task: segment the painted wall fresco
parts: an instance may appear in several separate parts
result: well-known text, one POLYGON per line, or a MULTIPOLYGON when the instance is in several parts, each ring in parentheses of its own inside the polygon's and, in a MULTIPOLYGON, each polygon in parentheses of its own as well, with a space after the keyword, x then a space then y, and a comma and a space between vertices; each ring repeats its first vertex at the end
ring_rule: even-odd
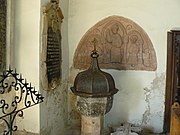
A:
POLYGON ((155 51, 152 43, 145 31, 142 28, 132 21, 126 18, 119 16, 111 16, 102 20, 96 24, 86 32, 79 43, 74 56, 74 68, 79 69, 85 69, 89 67, 91 61, 90 56, 93 49, 93 40, 96 39, 97 41, 97 48, 99 55, 99 63, 101 68, 109 69, 126 70, 140 70, 155 71, 157 67, 157 63, 155 51))

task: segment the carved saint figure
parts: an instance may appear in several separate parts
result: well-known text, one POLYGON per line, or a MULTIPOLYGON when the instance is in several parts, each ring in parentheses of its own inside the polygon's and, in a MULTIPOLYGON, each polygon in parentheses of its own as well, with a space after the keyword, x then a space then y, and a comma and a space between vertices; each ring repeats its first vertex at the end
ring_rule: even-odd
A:
POLYGON ((137 41, 138 41, 138 36, 136 35, 132 35, 130 38, 130 42, 128 50, 128 55, 129 53, 128 60, 128 64, 129 64, 134 67, 134 66, 138 64, 138 56, 140 49, 140 47, 137 41))
POLYGON ((110 50, 110 62, 113 63, 122 63, 123 53, 123 47, 122 49, 123 41, 121 35, 119 33, 119 26, 116 24, 112 25, 112 26, 110 30, 108 28, 106 35, 106 40, 108 43, 110 50))

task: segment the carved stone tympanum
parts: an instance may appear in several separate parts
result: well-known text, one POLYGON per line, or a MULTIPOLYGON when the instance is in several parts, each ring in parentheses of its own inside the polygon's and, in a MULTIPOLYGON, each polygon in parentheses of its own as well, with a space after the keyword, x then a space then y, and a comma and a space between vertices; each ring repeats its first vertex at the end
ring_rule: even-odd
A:
POLYGON ((101 68, 111 69, 126 70, 143 70, 152 71, 156 70, 157 66, 156 54, 151 41, 146 33, 142 28, 132 21, 126 18, 118 16, 111 16, 102 20, 89 29, 83 37, 79 43, 75 53, 74 60, 74 67, 78 69, 86 69, 90 64, 90 57, 89 57, 93 49, 93 41, 95 37, 97 40, 97 49, 100 56, 99 57, 99 64, 101 68))

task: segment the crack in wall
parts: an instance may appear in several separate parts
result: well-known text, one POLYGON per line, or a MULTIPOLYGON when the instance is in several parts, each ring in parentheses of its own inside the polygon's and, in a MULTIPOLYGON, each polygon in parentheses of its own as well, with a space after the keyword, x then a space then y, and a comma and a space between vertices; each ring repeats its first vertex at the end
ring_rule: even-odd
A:
POLYGON ((150 112, 150 100, 151 90, 146 87, 147 88, 144 88, 146 98, 145 96, 145 100, 147 104, 147 108, 143 115, 142 124, 143 125, 147 125, 150 118, 151 113, 150 112))

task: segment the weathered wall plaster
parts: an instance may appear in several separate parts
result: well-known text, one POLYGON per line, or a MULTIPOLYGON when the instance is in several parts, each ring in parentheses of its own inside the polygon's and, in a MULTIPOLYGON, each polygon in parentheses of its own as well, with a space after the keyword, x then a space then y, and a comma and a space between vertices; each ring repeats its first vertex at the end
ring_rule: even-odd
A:
POLYGON ((42 92, 45 96, 46 100, 45 101, 41 106, 40 104, 40 118, 41 134, 46 135, 46 134, 49 135, 53 134, 55 135, 62 134, 64 133, 66 129, 65 129, 67 122, 67 81, 63 81, 61 84, 61 86, 54 90, 50 92, 42 91, 42 92))
POLYGON ((69 84, 73 84, 71 85, 69 85, 68 92, 68 126, 71 128, 75 128, 79 130, 80 130, 81 120, 80 122, 81 117, 79 112, 78 112, 76 104, 77 102, 77 96, 73 94, 70 90, 70 87, 73 86, 74 82, 74 78, 75 78, 77 74, 77 70, 73 70, 73 68, 70 68, 69 77, 69 84))
POLYGON ((148 126, 154 125, 158 126, 159 125, 163 125, 163 122, 164 118, 162 116, 164 115, 162 110, 164 110, 164 104, 160 104, 163 103, 164 103, 164 97, 163 99, 162 95, 165 95, 164 87, 165 85, 165 73, 163 73, 159 76, 156 76, 152 82, 151 83, 149 87, 145 87, 144 90, 146 105, 146 110, 143 114, 142 121, 141 125, 146 128, 148 128, 148 126), (160 102, 157 101, 159 100, 160 102), (157 120, 156 122, 154 121, 157 120))
MULTIPOLYGON (((30 82, 31 82, 33 87, 34 85, 38 91, 39 89, 39 39, 40 27, 39 23, 40 17, 40 0, 26 0, 28 1, 20 0, 16 0, 15 5, 15 23, 14 34, 15 32, 14 41, 15 39, 14 46, 14 67, 16 67, 18 73, 22 73, 25 78, 30 82)), ((39 112, 39 105, 30 108, 25 111, 23 119, 17 119, 18 130, 25 130, 31 132, 38 133, 40 129, 39 112)))
MULTIPOLYGON (((140 0, 136 1, 126 0, 110 0, 112 1, 105 0, 101 1, 93 0, 90 1, 86 0, 70 0, 69 3, 69 25, 68 29, 69 45, 71 47, 69 51, 69 58, 70 72, 75 74, 80 71, 73 69, 73 57, 78 44, 85 33, 93 26, 98 22, 104 18, 109 16, 116 15, 131 19, 144 29, 148 35, 153 45, 156 52, 157 62, 157 69, 155 72, 141 71, 125 71, 105 70, 113 75, 117 87, 120 91, 114 96, 114 102, 113 107, 110 112, 106 115, 105 122, 106 126, 118 125, 122 122, 130 122, 134 124, 141 125, 155 132, 162 132, 163 127, 164 107, 165 76, 166 66, 166 32, 172 28, 179 26, 180 22, 180 18, 175 14, 180 11, 179 4, 180 4, 178 0, 173 1, 165 0, 157 0, 146 1, 140 0), (156 78, 161 78, 160 81, 156 78), (161 81, 161 85, 154 85, 156 84, 160 84, 161 81), (171 16, 171 19, 168 18, 171 16)), ((70 82, 69 85, 73 87, 73 83, 70 82)), ((71 75, 72 81, 75 75, 71 75)), ((71 113, 71 110, 68 111, 71 113)))

